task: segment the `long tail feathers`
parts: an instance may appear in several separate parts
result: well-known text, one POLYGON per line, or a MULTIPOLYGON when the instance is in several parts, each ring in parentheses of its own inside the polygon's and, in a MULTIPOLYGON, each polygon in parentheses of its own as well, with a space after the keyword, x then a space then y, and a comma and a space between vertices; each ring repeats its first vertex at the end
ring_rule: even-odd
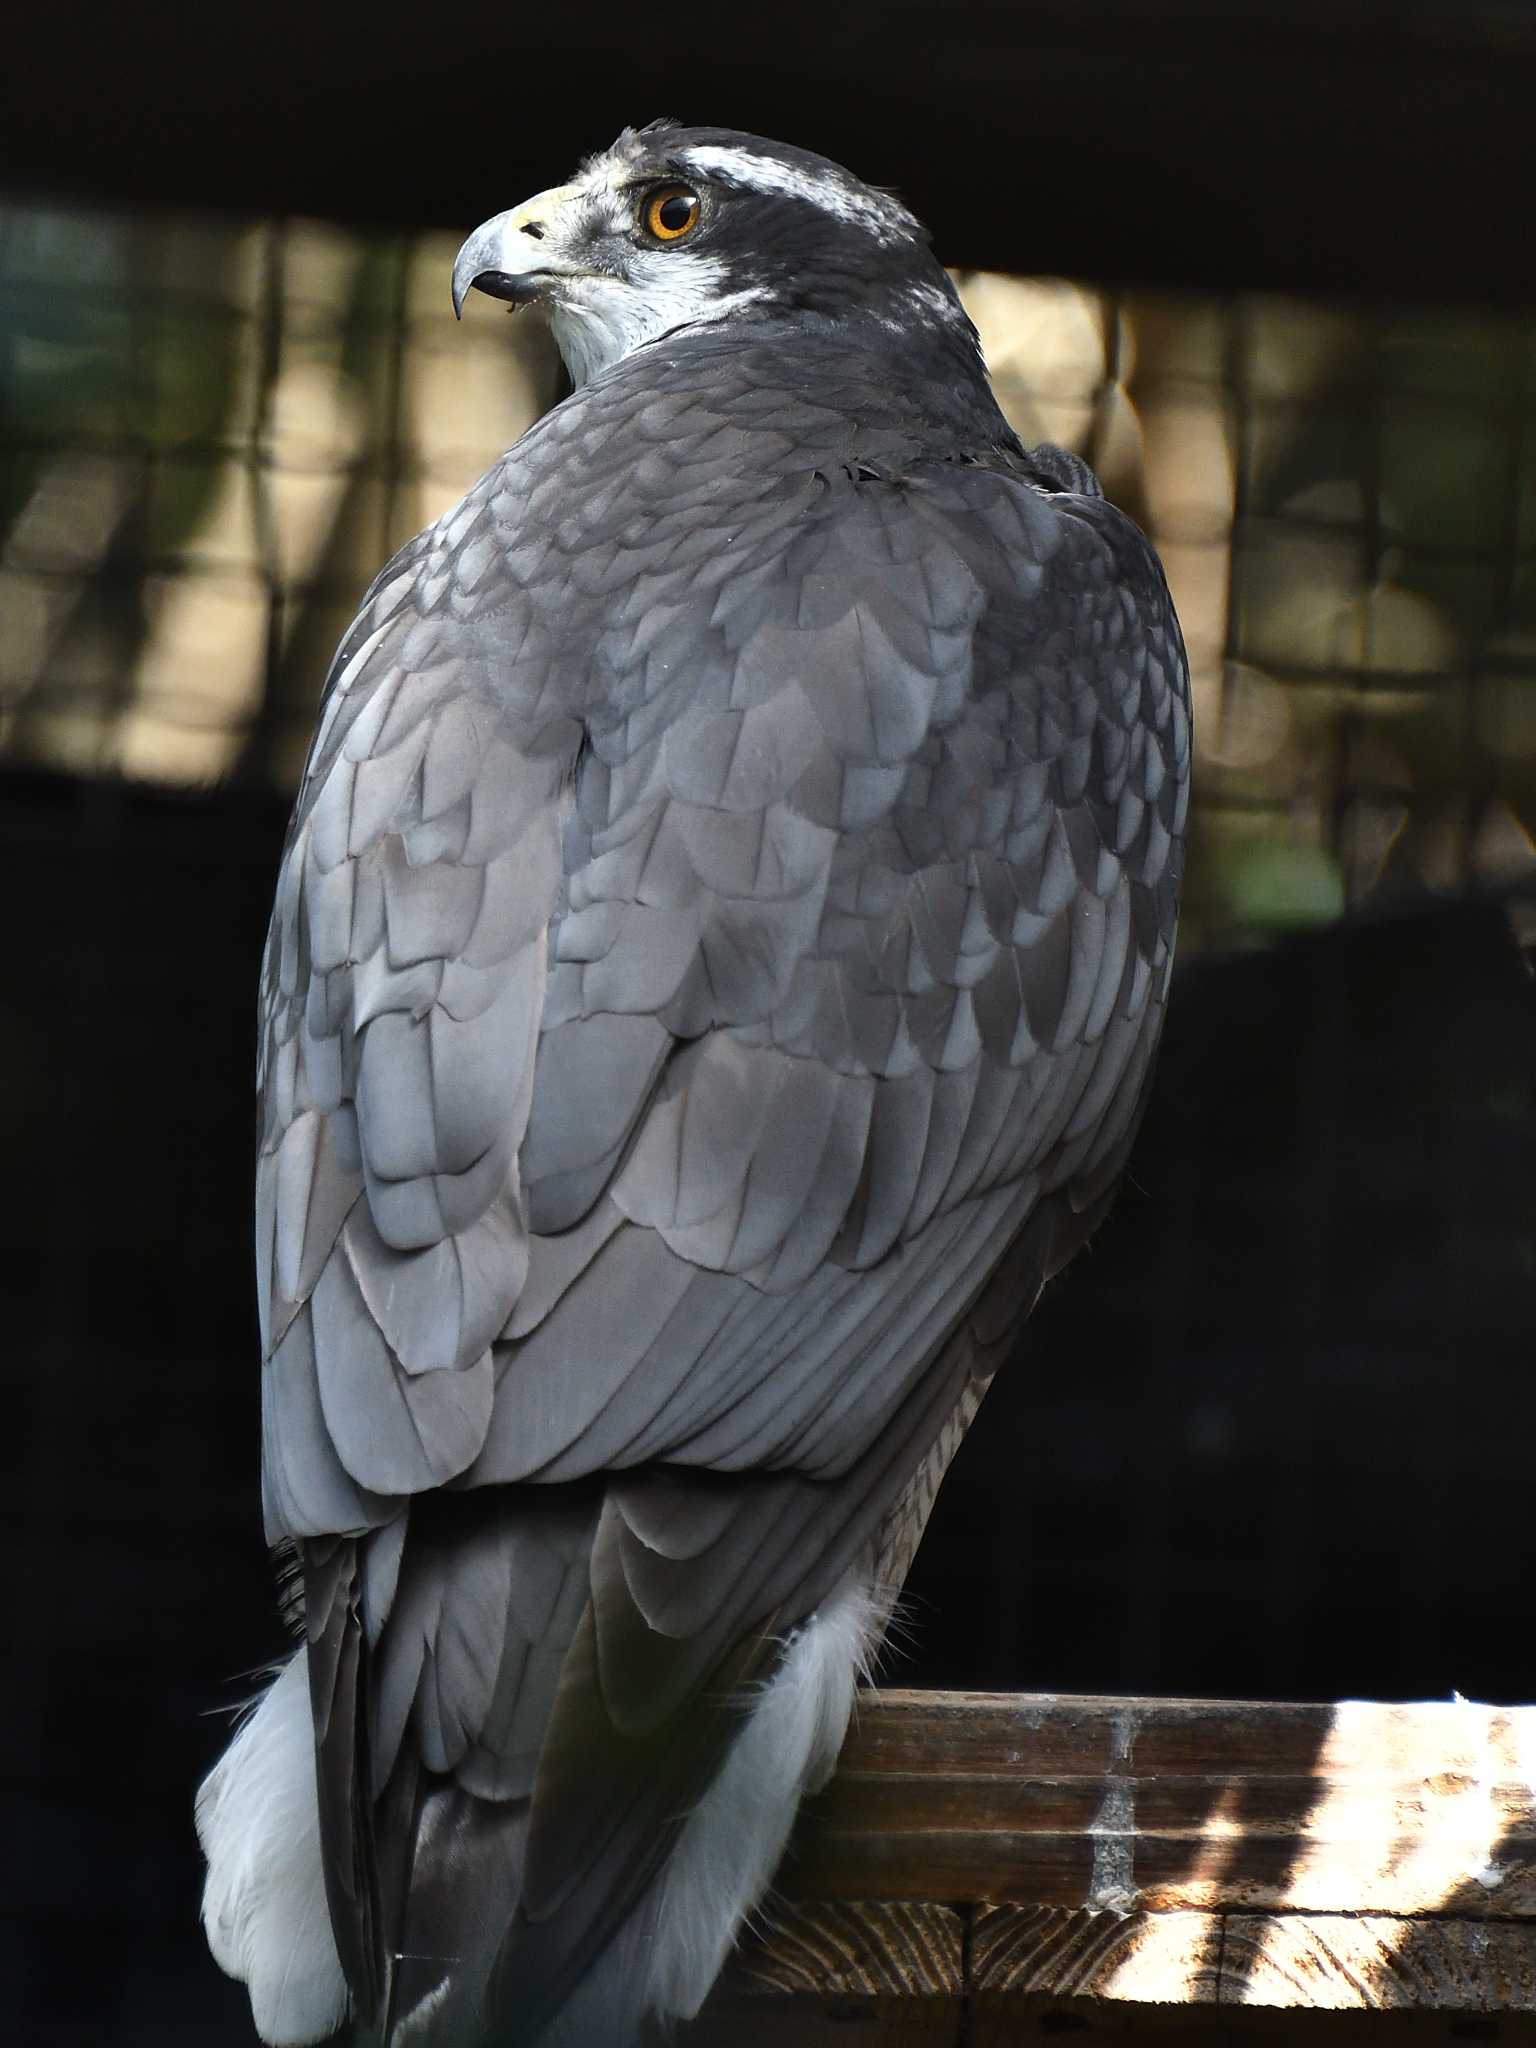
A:
MULTIPOLYGON (((691 2017, 703 2003, 744 1920, 765 1891, 782 1854, 800 1798, 830 1775, 846 1729, 857 1681, 885 1625, 887 1605, 851 1579, 796 1630, 710 1787, 687 1818, 660 1875, 537 2043, 538 2048, 640 2048, 656 2022, 691 2017)), ((209 1868, 203 1916, 216 1961, 249 1986, 257 2031, 273 2048, 304 2048, 329 2036, 346 2018, 347 1994, 325 1905, 308 1692, 301 1655, 287 1665, 198 1794, 198 1827, 209 1868)), ((491 1947, 515 1908, 527 1821, 526 1801, 484 1802, 439 1779, 424 1793, 411 1787, 410 1870, 387 2048, 459 2048, 478 2037, 474 2017, 484 1983, 453 1964, 491 1947)), ((499 2031, 496 2048, 534 2048, 499 2031)))

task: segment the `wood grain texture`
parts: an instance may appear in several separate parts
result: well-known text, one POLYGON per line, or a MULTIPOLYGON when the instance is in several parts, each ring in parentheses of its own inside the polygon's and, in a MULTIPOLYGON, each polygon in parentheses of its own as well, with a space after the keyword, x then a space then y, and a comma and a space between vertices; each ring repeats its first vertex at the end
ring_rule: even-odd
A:
POLYGON ((1334 1706, 884 1692, 865 1699, 833 1785, 807 1808, 778 1881, 790 1898, 1016 1902, 1116 1910, 1322 1912, 1529 1917, 1536 1915, 1536 1710, 1490 1708, 1463 1701, 1402 1706, 1347 1702, 1334 1706))
POLYGON ((1135 1914, 1049 1906, 978 1908, 970 1946, 971 1987, 980 1995, 1075 1997, 1172 2004, 1213 2004, 1219 2001, 1223 1934, 1222 1915, 1194 1913, 1135 1914))
MULTIPOLYGON (((1518 1922, 1393 1918, 1389 1916, 1120 1913, 1046 1906, 979 1908, 967 1936, 962 1916, 934 1906, 847 1905, 778 1911, 752 1935, 688 2041, 690 2048, 795 2041, 800 2048, 819 2042, 955 2043, 955 2048, 998 2048, 1045 2031, 1080 2031, 1084 2017, 1145 2014, 1149 2032, 1158 2013, 1222 2010, 1245 2028, 1269 2015, 1331 2012, 1421 2019, 1473 2015, 1536 2029, 1536 1926, 1518 1922)), ((1453 2038, 1468 2037, 1464 2020, 1453 2038)))
POLYGON ((1483 2013, 1536 2012, 1536 1927, 1521 1922, 1394 1918, 1390 1916, 1206 1914, 1190 1912, 1119 1914, 1053 1907, 1007 1907, 978 1911, 971 1944, 971 1986, 979 1997, 1070 1997, 1136 2003, 1342 2010, 1418 2010, 1483 2013))
POLYGON ((958 1997, 964 1988, 964 1921, 959 1913, 935 1904, 827 1902, 799 1909, 779 1902, 757 1916, 757 1924, 734 1962, 740 1988, 785 1993, 810 1992, 857 1996, 958 1997))
POLYGON ((1536 1927, 1509 1921, 1403 1920, 1386 1916, 1306 1915, 1271 1917, 1233 1914, 1224 1917, 1219 2004, 1296 2008, 1422 2010, 1487 2013, 1536 2013, 1536 1927))
POLYGON ((933 1904, 824 1902, 800 1908, 777 1901, 757 1919, 699 2021, 685 2033, 689 2048, 750 2048, 793 2039, 797 2048, 855 2048, 864 2042, 890 2044, 890 2048, 961 2048, 965 2010, 965 1919, 949 1908, 933 1904))

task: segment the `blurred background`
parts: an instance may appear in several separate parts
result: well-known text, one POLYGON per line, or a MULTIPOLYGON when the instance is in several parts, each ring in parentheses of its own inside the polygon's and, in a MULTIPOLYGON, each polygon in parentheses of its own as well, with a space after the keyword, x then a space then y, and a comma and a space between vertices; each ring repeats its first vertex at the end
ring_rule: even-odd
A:
POLYGON ((1525 5, 1060 4, 780 8, 771 20, 512 17, 457 0, 418 20, 398 6, 269 7, 258 21, 63 1, 27 27, 5 88, 9 198, 0 214, 0 829, 8 857, 0 1112, 13 1171, 4 1242, 8 1804, 14 1825, 0 1957, 34 2042, 245 2041, 244 1997, 215 1974, 197 1937, 190 1795, 255 1667, 282 1647, 259 1525, 249 1199, 254 983, 279 844, 328 658, 373 572, 561 392, 544 330, 479 302, 454 326, 448 270, 468 227, 556 179, 626 122, 672 112, 794 139, 897 187, 935 226, 1018 432, 1078 448, 1160 547, 1191 649, 1198 777, 1179 973, 1155 1101, 1117 1215, 1039 1311, 959 1461, 915 1575, 899 1683, 1220 1695, 1530 1698, 1531 1332, 1536 1316, 1536 238, 1529 237, 1536 22, 1525 5))

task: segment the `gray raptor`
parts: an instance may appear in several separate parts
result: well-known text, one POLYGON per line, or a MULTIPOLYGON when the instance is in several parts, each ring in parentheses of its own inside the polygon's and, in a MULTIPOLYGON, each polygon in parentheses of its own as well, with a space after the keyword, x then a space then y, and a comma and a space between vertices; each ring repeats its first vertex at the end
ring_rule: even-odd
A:
POLYGON ((302 1580, 304 1639, 200 1790, 207 1932, 218 1963, 246 1981, 262 2039, 482 2048, 630 2048, 699 2006, 781 1853, 800 1795, 825 1779, 946 1465, 1024 1314, 1107 1208, 1146 1095, 1171 969, 1190 752, 1187 663, 1158 561, 1076 458, 1020 445, 992 399, 975 333, 919 225, 899 203, 811 153, 726 130, 655 123, 469 238, 452 285, 546 308, 575 389, 379 575, 335 660, 280 871, 263 981, 258 1209, 266 1525, 302 1580))

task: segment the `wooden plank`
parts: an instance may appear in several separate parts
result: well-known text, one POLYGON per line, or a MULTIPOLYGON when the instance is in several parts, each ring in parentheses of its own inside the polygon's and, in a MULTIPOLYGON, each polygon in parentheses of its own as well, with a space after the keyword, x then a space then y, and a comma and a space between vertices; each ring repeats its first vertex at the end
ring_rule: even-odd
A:
POLYGON ((970 1954, 971 1984, 977 1995, 1075 1997, 1169 2004, 1213 2004, 1218 2003, 1222 1944, 1222 1915, 1186 1912, 1129 1914, 1040 1905, 980 1909, 975 1917, 970 1954))
POLYGON ((1536 1927, 1509 1921, 1404 1920, 1386 1916, 1302 1915, 1273 1918, 1236 1914, 1225 1916, 1219 2004, 1342 2010, 1381 2009, 1512 2014, 1536 2012, 1536 1927))
POLYGON ((851 2048, 866 2041, 936 2048, 961 2043, 965 1976, 965 1921, 960 1914, 936 1904, 824 1902, 800 1908, 777 1900, 759 1915, 699 2022, 687 2032, 688 2048, 739 2048, 793 2039, 797 2048, 811 2048, 825 2039, 830 2048, 851 2048))
POLYGON ((806 1810, 778 1882, 791 1898, 1019 1902, 1115 1910, 1347 1912, 1536 1917, 1536 1708, 1500 1709, 1457 1700, 1400 1706, 1347 1702, 1334 1706, 886 1692, 865 1698, 833 1785, 806 1810))
POLYGON ((984 1909, 976 1917, 970 1954, 973 1990, 981 1997, 1084 1998, 1121 2002, 1328 2010, 1414 2010, 1484 2013, 1536 2013, 1536 1926, 1519 1922, 1397 1918, 1392 1916, 1207 1914, 1190 1912, 1119 1914, 1043 1906, 984 1909))
POLYGON ((1377 1916, 1109 1912, 1044 1906, 981 1909, 967 1938, 961 1916, 928 1905, 846 1904, 777 1910, 754 1931, 689 2041, 690 2047, 762 2041, 919 2042, 1005 2041, 1029 2015, 1065 2000, 1100 2007, 1242 2008, 1246 2012, 1349 2011, 1357 2013, 1536 2014, 1536 1925, 1377 1916), (964 2022, 974 2013, 978 2031, 967 2038, 964 2022))
POLYGON ((965 1925, 960 1913, 929 1903, 829 1902, 801 1908, 778 1901, 756 1916, 754 1926, 732 1968, 742 1989, 790 1994, 806 1992, 856 1996, 958 1997, 963 1990, 965 1925))
POLYGON ((1407 2025, 1415 2042, 1435 2015, 1536 2015, 1536 1711, 1461 1702, 1320 1705, 884 1693, 865 1697, 832 1786, 806 1812, 778 1881, 780 1900, 748 1941, 689 2042, 741 2048, 794 2038, 798 2048, 882 2041, 997 2048, 1060 2030, 1114 2032, 1113 2013, 1218 2014, 1248 2030, 1297 2012, 1350 2012, 1361 2026, 1407 2025))

